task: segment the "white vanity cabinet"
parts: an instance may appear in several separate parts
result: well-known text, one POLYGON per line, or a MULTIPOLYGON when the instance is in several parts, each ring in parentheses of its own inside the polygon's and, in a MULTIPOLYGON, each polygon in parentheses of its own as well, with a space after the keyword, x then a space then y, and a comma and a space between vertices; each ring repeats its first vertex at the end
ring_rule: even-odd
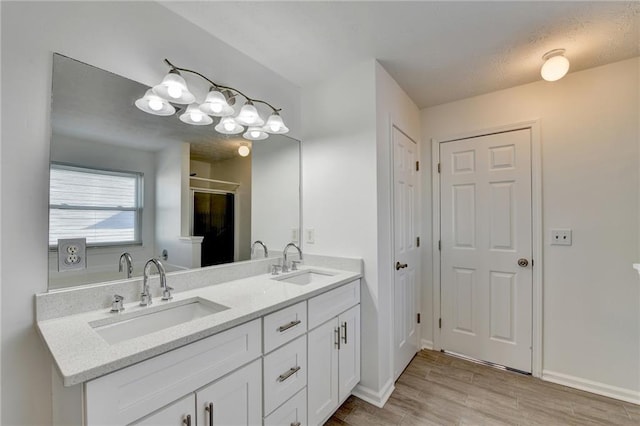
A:
POLYGON ((313 323, 323 322, 308 333, 308 363, 310 367, 308 377, 308 425, 318 425, 325 421, 349 395, 360 379, 360 321, 359 284, 355 282, 309 300, 309 316, 311 324, 313 312, 313 323), (340 311, 338 315, 330 317, 340 311))
POLYGON ((134 422, 131 426, 195 426, 196 415, 195 414, 195 395, 191 394, 186 397, 163 408, 139 421, 134 422))

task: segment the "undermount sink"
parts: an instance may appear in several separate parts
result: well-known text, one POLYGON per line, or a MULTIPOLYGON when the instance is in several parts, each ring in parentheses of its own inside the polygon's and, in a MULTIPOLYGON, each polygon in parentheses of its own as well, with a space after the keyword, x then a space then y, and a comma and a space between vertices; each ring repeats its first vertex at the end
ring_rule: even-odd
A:
POLYGON ((335 276, 331 273, 309 270, 303 270, 305 271, 294 272, 281 277, 273 278, 276 280, 289 283, 300 285, 305 285, 325 280, 328 277, 335 276))
POLYGON ((191 321, 229 309, 228 307, 197 298, 171 303, 164 306, 152 307, 127 314, 120 314, 116 317, 92 322, 88 324, 108 343, 113 344, 138 337, 191 321))

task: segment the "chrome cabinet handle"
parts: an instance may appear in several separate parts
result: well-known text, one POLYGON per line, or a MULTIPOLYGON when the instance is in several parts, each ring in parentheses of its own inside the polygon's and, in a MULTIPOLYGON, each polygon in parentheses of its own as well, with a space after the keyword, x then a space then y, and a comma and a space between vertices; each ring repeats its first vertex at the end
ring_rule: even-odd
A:
POLYGON ((345 345, 346 343, 347 345, 347 322, 345 321, 342 326, 344 331, 343 341, 345 345))
POLYGON ((517 262, 520 267, 527 267, 529 263, 527 259, 525 258, 519 258, 517 262))
POLYGON ((340 350, 340 328, 338 327, 337 326, 334 330, 335 338, 334 343, 338 350, 340 350))
POLYGON ((297 367, 290 368, 287 372, 280 375, 277 380, 279 382, 283 382, 293 375, 298 372, 301 368, 300 366, 295 366, 297 367))
POLYGON ((283 332, 291 328, 296 326, 301 323, 301 320, 294 320, 296 321, 291 321, 291 322, 282 326, 278 327, 277 331, 282 332, 283 332))
POLYGON ((183 419, 183 424, 186 426, 191 426, 191 415, 186 415, 183 419))
POLYGON ((400 269, 408 267, 408 264, 401 264, 400 262, 396 262, 395 268, 396 270, 400 270, 400 269))
POLYGON ((213 403, 209 403, 205 405, 205 410, 208 414, 209 420, 209 426, 213 426, 213 403))

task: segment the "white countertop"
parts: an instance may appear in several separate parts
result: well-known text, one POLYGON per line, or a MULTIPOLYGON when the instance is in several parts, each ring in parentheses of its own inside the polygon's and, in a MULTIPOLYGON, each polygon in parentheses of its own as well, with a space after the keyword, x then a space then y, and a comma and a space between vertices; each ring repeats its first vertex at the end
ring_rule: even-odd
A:
POLYGON ((164 304, 197 297, 215 303, 226 306, 230 309, 142 336, 110 345, 90 326, 90 322, 111 318, 115 315, 104 309, 37 322, 37 327, 55 361, 66 387, 90 380, 185 345, 262 316, 360 278, 361 273, 308 266, 300 269, 329 272, 333 275, 305 285, 300 285, 274 280, 270 274, 264 274, 201 288, 175 293, 172 302, 164 302, 155 297, 152 307, 139 307, 138 301, 125 304, 125 315, 147 309, 153 309, 164 304))

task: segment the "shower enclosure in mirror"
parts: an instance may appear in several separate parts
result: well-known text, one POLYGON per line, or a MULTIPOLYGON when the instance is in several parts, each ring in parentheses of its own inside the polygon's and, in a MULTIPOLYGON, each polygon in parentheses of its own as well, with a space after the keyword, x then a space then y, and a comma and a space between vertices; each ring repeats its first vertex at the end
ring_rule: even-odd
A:
POLYGON ((215 117, 211 126, 192 126, 182 122, 176 117, 162 117, 146 114, 135 107, 134 102, 149 88, 142 84, 58 54, 54 54, 52 82, 50 195, 49 210, 49 290, 98 282, 126 279, 126 268, 119 272, 120 255, 127 251, 133 258, 133 275, 141 275, 141 266, 151 257, 162 258, 168 272, 251 259, 251 241, 262 240, 275 254, 300 232, 300 156, 299 141, 283 135, 271 135, 265 140, 249 142, 240 136, 218 134, 213 128, 219 119, 215 117), (86 269, 75 271, 58 271, 58 239, 87 238, 86 269))

